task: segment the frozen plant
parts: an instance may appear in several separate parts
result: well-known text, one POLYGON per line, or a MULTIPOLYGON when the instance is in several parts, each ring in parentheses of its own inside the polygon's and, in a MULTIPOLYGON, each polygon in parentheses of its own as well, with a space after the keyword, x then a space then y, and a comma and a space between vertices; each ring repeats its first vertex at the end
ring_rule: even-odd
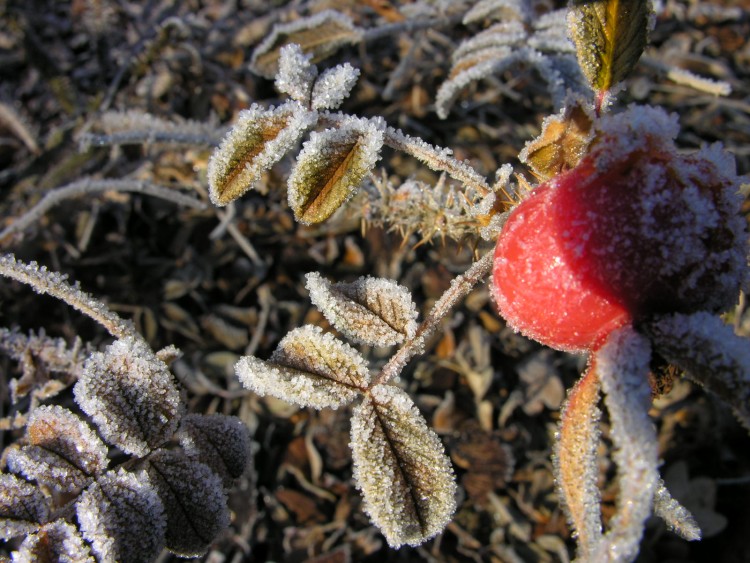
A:
MULTIPOLYGON (((18 263, 12 255, 0 256, 0 274, 27 284, 37 291, 57 297, 103 324, 116 339, 104 352, 92 352, 78 370, 74 396, 86 419, 61 406, 37 406, 28 413, 25 438, 5 452, 9 473, 0 473, 0 538, 26 537, 12 556, 14 561, 123 561, 142 562, 155 560, 164 548, 183 557, 201 556, 230 522, 225 489, 243 473, 249 456, 249 433, 237 418, 220 415, 186 415, 180 392, 166 364, 180 355, 173 346, 155 353, 140 335, 94 298, 67 283, 64 277, 33 264, 18 263), (129 455, 115 464, 109 460, 110 447, 129 455)), ((66 348, 57 344, 54 352, 46 348, 47 361, 67 366, 71 364, 66 348)))

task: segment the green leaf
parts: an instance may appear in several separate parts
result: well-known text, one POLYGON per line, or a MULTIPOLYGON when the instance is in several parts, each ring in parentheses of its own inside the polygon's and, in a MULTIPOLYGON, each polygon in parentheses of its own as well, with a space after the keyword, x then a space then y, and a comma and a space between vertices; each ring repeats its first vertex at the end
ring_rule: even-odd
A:
POLYGON ((649 0, 572 0, 568 18, 571 36, 576 46, 578 60, 584 74, 593 88, 600 92, 606 92, 627 76, 639 59, 647 43, 651 4, 649 0))

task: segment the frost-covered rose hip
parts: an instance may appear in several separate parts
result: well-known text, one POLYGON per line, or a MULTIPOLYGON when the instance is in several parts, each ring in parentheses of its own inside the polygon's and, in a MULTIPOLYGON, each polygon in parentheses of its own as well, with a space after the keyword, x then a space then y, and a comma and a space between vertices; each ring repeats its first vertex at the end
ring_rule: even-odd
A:
POLYGON ((517 330, 551 347, 568 350, 588 350, 595 346, 614 329, 657 313, 721 312, 734 304, 746 270, 747 232, 739 212, 741 201, 733 157, 715 145, 688 156, 678 154, 672 142, 678 131, 677 118, 654 108, 634 107, 621 114, 602 118, 598 126, 596 139, 588 155, 576 167, 536 188, 511 214, 498 239, 493 270, 493 294, 501 315, 517 330))

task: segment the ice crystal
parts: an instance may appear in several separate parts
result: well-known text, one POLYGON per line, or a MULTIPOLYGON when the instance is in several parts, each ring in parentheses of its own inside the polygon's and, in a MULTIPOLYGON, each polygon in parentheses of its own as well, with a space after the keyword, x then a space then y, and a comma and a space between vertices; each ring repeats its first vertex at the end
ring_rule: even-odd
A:
POLYGON ((366 511, 385 536, 391 546, 418 545, 442 531, 454 512, 456 487, 450 460, 445 456, 442 444, 427 424, 407 394, 396 387, 376 385, 353 413, 351 432, 355 480, 363 495, 366 511))
POLYGON ((138 563, 154 560, 163 547, 166 524, 163 505, 157 493, 144 472, 132 473, 120 469, 115 472, 107 472, 83 492, 76 503, 76 512, 80 528, 84 537, 90 544, 93 551, 99 560, 126 563, 138 563))
POLYGON ((366 389, 369 383, 369 375, 366 362, 356 350, 329 334, 324 334, 320 328, 308 325, 291 331, 282 340, 268 361, 264 361, 251 356, 244 357, 234 366, 237 376, 245 387, 261 395, 269 395, 304 406, 311 406, 315 408, 337 407, 350 402, 366 389))
POLYGON ((29 444, 9 453, 8 463, 11 470, 52 488, 60 492, 72 492, 87 485, 96 475, 102 473, 106 468, 108 463, 106 446, 84 421, 66 409, 59 406, 42 406, 33 411, 27 424, 27 439, 29 444))
POLYGON ((218 534, 229 525, 230 518, 221 478, 206 465, 188 457, 183 452, 160 450, 148 457, 148 472, 150 480, 158 493, 164 507, 167 523, 165 535, 165 545, 171 551, 183 557, 195 557, 204 554, 218 534))
POLYGON ((332 284, 316 273, 309 273, 306 278, 311 300, 323 313, 331 324, 353 341, 378 346, 385 346, 397 344, 415 335, 417 327, 416 319, 418 314, 409 290, 393 281, 381 278, 363 277, 351 283, 342 283, 332 284))
POLYGON ((86 363, 83 374, 74 389, 76 401, 96 424, 105 440, 130 454, 143 455, 170 439, 178 425, 182 409, 179 392, 165 363, 158 359, 144 342, 126 338, 115 341, 104 353, 93 353, 86 363))

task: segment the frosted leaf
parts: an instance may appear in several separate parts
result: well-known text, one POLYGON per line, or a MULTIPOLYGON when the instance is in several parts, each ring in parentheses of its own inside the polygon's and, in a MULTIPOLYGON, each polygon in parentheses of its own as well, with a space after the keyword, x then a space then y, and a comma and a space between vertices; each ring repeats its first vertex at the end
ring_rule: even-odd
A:
POLYGON ((527 5, 525 0, 479 0, 465 13, 462 24, 467 25, 488 18, 496 20, 525 20, 528 15, 527 5))
POLYGON ((275 83, 278 90, 289 95, 293 99, 304 105, 308 105, 314 81, 317 75, 317 67, 310 63, 310 56, 304 54, 300 46, 296 44, 290 44, 284 46, 280 51, 279 68, 275 83))
POLYGON ((651 394, 648 377, 651 354, 650 345, 647 339, 634 331, 633 327, 627 326, 612 332, 604 345, 594 354, 593 367, 600 380, 610 418, 611 436, 615 450, 613 456, 617 469, 618 492, 615 513, 609 521, 609 529, 597 549, 592 552, 591 561, 632 561, 637 555, 645 521, 651 513, 652 504, 659 477, 657 470, 658 448, 655 429, 648 415, 651 399, 651 394))
POLYGON ((181 452, 161 450, 149 456, 147 470, 151 481, 158 493, 164 507, 167 523, 165 541, 166 548, 181 557, 194 557, 203 555, 219 533, 229 525, 230 519, 227 501, 222 488, 222 480, 206 465, 188 457, 181 452))
POLYGON ((521 21, 510 21, 496 24, 466 40, 461 43, 452 54, 452 66, 449 78, 453 77, 467 68, 476 64, 471 57, 485 52, 510 53, 510 51, 501 49, 515 45, 527 38, 527 30, 521 21))
POLYGON ((451 464, 438 437, 428 428, 424 419, 406 393, 397 387, 376 385, 362 403, 354 409, 351 425, 351 445, 353 452, 354 478, 363 495, 365 509, 375 525, 379 527, 391 547, 398 547, 404 544, 419 545, 442 531, 451 518, 456 506, 455 496, 456 488, 451 464))
POLYGON ((18 536, 28 534, 38 529, 40 524, 45 522, 49 516, 49 508, 45 497, 37 487, 13 475, 5 473, 0 473, 0 539, 8 539, 18 536))
POLYGON ((617 0, 574 0, 571 4, 568 17, 570 32, 577 49, 579 63, 592 88, 598 91, 608 91, 628 74, 636 64, 647 44, 651 13, 651 3, 646 1, 624 2, 617 0))
POLYGON ((27 425, 27 438, 28 444, 17 450, 11 450, 8 455, 8 467, 15 473, 20 473, 59 492, 73 492, 89 484, 96 475, 102 473, 107 467, 107 447, 82 419, 60 406, 41 406, 32 412, 27 425))
POLYGON ((369 374, 366 362, 356 350, 329 334, 324 334, 319 327, 308 325, 292 331, 283 339, 268 361, 264 361, 251 356, 244 357, 234 366, 237 376, 245 387, 261 395, 270 395, 303 406, 309 406, 319 409, 328 407, 333 408, 349 403, 369 386, 369 374))
POLYGON ((272 78, 278 73, 280 53, 283 46, 293 43, 298 44, 304 53, 311 56, 311 62, 316 63, 331 55, 344 45, 358 43, 362 37, 362 32, 351 21, 348 17, 334 10, 326 10, 309 17, 301 18, 289 23, 275 25, 265 40, 257 46, 252 55, 250 66, 252 71, 266 78, 272 78))
POLYGON ((361 277, 351 283, 340 283, 332 284, 316 273, 309 273, 306 277, 306 285, 312 301, 321 311, 332 325, 350 339, 356 342, 376 346, 387 346, 397 344, 416 335, 418 313, 409 290, 393 281, 381 278, 361 277))
POLYGON ((600 514, 600 492, 597 486, 599 471, 597 460, 597 450, 600 435, 599 424, 601 413, 598 407, 600 393, 599 382, 594 369, 589 369, 570 391, 561 415, 560 424, 554 449, 554 474, 561 501, 565 508, 567 519, 574 531, 577 538, 577 555, 582 560, 588 560, 590 554, 602 537, 602 524, 600 514))
POLYGON ((384 138, 383 132, 384 126, 380 120, 372 120, 349 117, 342 122, 340 129, 330 129, 320 132, 313 132, 303 146, 288 182, 288 192, 289 204, 294 212, 296 220, 304 224, 315 224, 326 220, 347 200, 351 197, 380 157, 380 152, 384 138))
POLYGON ((84 542, 80 533, 76 527, 62 520, 58 520, 45 525, 34 534, 27 536, 17 551, 12 553, 12 563, 95 563, 89 548, 84 542))
POLYGON ((541 134, 535 139, 527 143, 519 155, 519 160, 528 165, 539 179, 545 180, 571 169, 577 165, 586 152, 593 136, 593 120, 588 110, 578 103, 568 103, 557 115, 549 116, 544 119, 541 134))
POLYGON ((177 427, 183 409, 179 392, 165 363, 157 358, 149 347, 142 341, 131 338, 122 338, 108 346, 105 353, 95 353, 87 360, 82 374, 74 389, 75 398, 82 409, 96 424, 103 438, 108 442, 131 454, 142 456, 171 438, 177 427))
POLYGON ((323 72, 319 78, 315 82, 312 92, 312 108, 319 111, 335 109, 348 97, 352 89, 356 83, 360 74, 359 69, 354 68, 348 63, 336 66, 323 72))
POLYGON ((84 537, 89 543, 98 560, 107 562, 130 563, 140 563, 154 560, 163 547, 166 525, 163 505, 155 489, 150 482, 145 472, 132 473, 120 468, 117 472, 108 472, 83 492, 76 503, 76 512, 80 529, 84 537))
POLYGON ((705 312, 699 312, 691 315, 677 314, 661 317, 648 324, 646 329, 656 348, 666 360, 687 372, 688 376, 732 406, 738 418, 746 428, 750 431, 750 342, 734 334, 732 327, 722 322, 720 318, 705 312))
POLYGON ((238 417, 216 414, 210 415, 190 414, 182 418, 178 436, 180 443, 187 454, 196 458, 201 462, 207 465, 218 475, 224 479, 224 485, 229 487, 235 479, 243 474, 248 463, 251 451, 251 444, 249 431, 238 417))
POLYGON ((692 514, 676 500, 671 495, 663 481, 659 479, 656 489, 654 499, 654 514, 664 520, 670 530, 689 541, 696 541, 701 539, 701 531, 692 514))
POLYGON ((218 206, 223 206, 240 197, 260 179, 263 172, 269 169, 293 148, 306 131, 315 124, 318 115, 305 109, 298 103, 290 101, 274 109, 266 109, 254 104, 249 109, 241 111, 237 121, 211 156, 208 167, 209 194, 212 202, 218 206))

